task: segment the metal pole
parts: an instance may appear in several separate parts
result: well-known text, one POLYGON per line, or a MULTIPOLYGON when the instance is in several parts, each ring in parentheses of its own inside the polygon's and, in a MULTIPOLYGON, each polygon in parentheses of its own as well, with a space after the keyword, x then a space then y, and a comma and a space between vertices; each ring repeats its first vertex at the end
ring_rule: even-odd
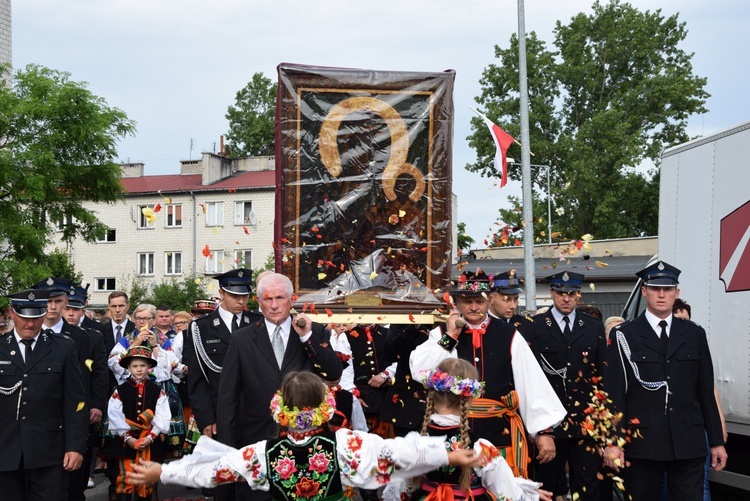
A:
POLYGON ((532 196, 532 186, 531 182, 529 132, 527 68, 525 34, 524 0, 518 0, 518 33, 519 55, 519 80, 520 102, 522 182, 523 209, 522 213, 524 224, 524 252, 526 307, 527 310, 536 310, 536 283, 534 253, 534 242, 532 196))
POLYGON ((547 165, 547 186, 548 208, 548 243, 552 245, 552 232, 551 209, 551 198, 550 177, 551 165, 547 165))

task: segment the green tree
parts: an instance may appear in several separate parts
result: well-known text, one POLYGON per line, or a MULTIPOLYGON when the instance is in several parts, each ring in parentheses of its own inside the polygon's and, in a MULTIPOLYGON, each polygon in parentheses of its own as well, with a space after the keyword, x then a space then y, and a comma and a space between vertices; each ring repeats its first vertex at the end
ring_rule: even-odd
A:
MULTIPOLYGON (((70 81, 70 74, 34 65, 30 65, 16 73, 11 86, 0 85, 0 295, 25 287, 52 272, 47 252, 56 225, 60 226, 63 242, 69 242, 76 238, 91 241, 104 235, 106 228, 93 213, 81 207, 83 201, 113 203, 123 198, 119 166, 115 162, 117 141, 135 131, 135 125, 123 111, 108 106, 106 102, 86 89, 86 84, 70 81)), ((10 68, 0 65, 0 74, 9 78, 10 68)))
MULTIPOLYGON (((554 30, 554 51, 532 33, 527 38, 527 56, 530 106, 529 115, 532 164, 551 165, 552 205, 565 212, 553 215, 553 229, 565 241, 589 233, 598 238, 632 237, 657 234, 659 155, 664 148, 690 139, 685 131, 689 115, 706 112, 706 79, 693 75, 691 55, 679 47, 688 33, 676 14, 665 18, 659 10, 642 12, 627 3, 614 0, 593 3, 592 14, 578 13, 566 26, 558 21, 554 30), (649 161, 655 166, 646 174, 636 171, 637 167, 649 161)), ((507 48, 494 47, 500 65, 488 65, 481 79, 482 92, 476 99, 488 116, 514 136, 519 137, 518 40, 513 35, 507 48)), ((473 132, 467 139, 477 152, 477 163, 467 165, 468 170, 490 177, 498 177, 493 167, 495 149, 484 124, 476 117, 472 122, 473 132)), ((546 167, 532 168, 532 180, 536 191, 546 194, 546 167)), ((510 178, 521 179, 520 166, 510 166, 510 178)), ((518 158, 521 151, 514 145, 508 155, 518 158)))
POLYGON ((475 242, 473 238, 466 233, 466 224, 460 221, 457 225, 457 243, 458 249, 462 250, 466 250, 470 249, 475 242))
POLYGON ((275 106, 276 88, 272 81, 261 73, 255 73, 249 83, 236 94, 235 105, 230 105, 225 117, 229 122, 229 130, 226 135, 230 157, 236 157, 270 155, 274 154, 275 116, 275 106))
POLYGON ((195 300, 206 298, 207 294, 203 281, 192 277, 188 277, 180 281, 174 279, 161 282, 152 286, 147 286, 142 279, 136 279, 132 281, 129 295, 131 308, 135 308, 138 304, 147 303, 157 306, 164 305, 169 307, 173 310, 184 310, 189 311, 195 300))

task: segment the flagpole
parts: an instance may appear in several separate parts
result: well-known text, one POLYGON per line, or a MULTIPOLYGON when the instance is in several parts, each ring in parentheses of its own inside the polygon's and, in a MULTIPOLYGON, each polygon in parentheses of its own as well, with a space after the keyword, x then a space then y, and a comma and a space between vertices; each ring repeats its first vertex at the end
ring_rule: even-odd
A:
POLYGON ((523 206, 522 213, 524 224, 524 251, 526 310, 536 310, 536 283, 534 253, 533 205, 530 165, 530 145, 528 108, 529 110, 527 75, 524 0, 518 0, 518 31, 519 65, 520 114, 521 132, 522 197, 523 206))

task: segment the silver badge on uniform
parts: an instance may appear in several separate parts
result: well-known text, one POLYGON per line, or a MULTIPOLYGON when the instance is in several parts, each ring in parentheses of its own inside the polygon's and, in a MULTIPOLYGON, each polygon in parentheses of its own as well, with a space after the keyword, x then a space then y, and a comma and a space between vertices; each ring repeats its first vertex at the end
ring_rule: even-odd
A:
POLYGON ((214 327, 218 327, 220 324, 220 320, 219 318, 215 318, 213 321, 213 325, 214 327))

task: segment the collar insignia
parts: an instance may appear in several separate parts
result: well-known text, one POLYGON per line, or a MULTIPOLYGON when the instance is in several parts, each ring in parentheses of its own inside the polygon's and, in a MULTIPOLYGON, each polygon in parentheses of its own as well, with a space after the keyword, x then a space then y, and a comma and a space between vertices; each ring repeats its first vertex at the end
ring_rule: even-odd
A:
POLYGON ((213 325, 214 327, 218 327, 220 324, 220 320, 219 318, 215 318, 213 321, 213 325))

